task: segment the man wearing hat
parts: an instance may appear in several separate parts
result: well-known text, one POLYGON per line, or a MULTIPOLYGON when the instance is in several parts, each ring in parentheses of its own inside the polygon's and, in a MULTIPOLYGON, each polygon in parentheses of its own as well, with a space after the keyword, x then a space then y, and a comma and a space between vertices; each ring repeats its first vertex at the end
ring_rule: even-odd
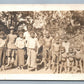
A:
POLYGON ((15 42, 15 41, 17 37, 18 36, 14 34, 14 27, 12 25, 10 28, 10 34, 8 34, 7 39, 7 50, 8 62, 7 66, 9 66, 11 62, 14 63, 14 57, 16 49, 15 42))

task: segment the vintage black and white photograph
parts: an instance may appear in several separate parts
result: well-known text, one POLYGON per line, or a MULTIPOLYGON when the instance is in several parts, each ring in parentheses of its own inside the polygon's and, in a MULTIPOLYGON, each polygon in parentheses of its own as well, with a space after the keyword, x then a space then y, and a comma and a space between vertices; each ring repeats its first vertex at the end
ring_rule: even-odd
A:
POLYGON ((36 10, 32 11, 0 11, 0 74, 46 74, 70 74, 84 74, 84 10, 42 10, 34 11, 36 10))

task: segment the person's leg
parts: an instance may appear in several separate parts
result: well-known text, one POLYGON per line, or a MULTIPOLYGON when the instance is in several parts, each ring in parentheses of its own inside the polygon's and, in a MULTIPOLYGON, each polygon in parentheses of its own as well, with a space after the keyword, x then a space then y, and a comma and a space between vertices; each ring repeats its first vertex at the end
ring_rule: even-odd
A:
POLYGON ((28 57, 27 60, 26 65, 28 65, 28 69, 31 65, 31 49, 27 49, 27 53, 28 57))
POLYGON ((65 58, 64 66, 65 72, 66 74, 67 70, 67 58, 65 58))
POLYGON ((1 69, 4 70, 5 69, 5 65, 6 61, 5 63, 6 59, 5 61, 6 53, 6 48, 3 48, 2 53, 3 57, 2 55, 2 65, 1 69))
POLYGON ((61 65, 61 70, 60 72, 61 74, 64 67, 64 62, 62 60, 61 65))
POLYGON ((51 69, 51 51, 49 49, 47 53, 48 55, 48 68, 51 69))
POLYGON ((3 48, 0 48, 0 68, 2 65, 2 54, 3 48))
POLYGON ((80 65, 81 74, 83 72, 82 67, 82 63, 81 58, 79 62, 81 63, 79 63, 80 65))
POLYGON ((34 62, 35 70, 37 71, 38 70, 37 67, 38 66, 37 63, 37 55, 35 51, 33 51, 34 53, 34 62))
POLYGON ((76 73, 78 69, 78 59, 76 59, 76 73))
POLYGON ((47 60, 47 52, 45 48, 43 50, 43 57, 44 67, 46 70, 47 60))
POLYGON ((84 72, 84 59, 82 59, 83 61, 83 74, 84 72))
POLYGON ((57 72, 58 73, 59 69, 58 71, 59 67, 59 61, 58 56, 56 56, 56 60, 57 72))
POLYGON ((18 54, 16 49, 15 52, 15 59, 14 64, 17 68, 18 64, 18 54))
POLYGON ((56 60, 55 56, 57 55, 53 54, 52 57, 52 69, 54 74, 56 70, 55 66, 56 63, 55 58, 56 60))
POLYGON ((11 58, 12 56, 11 61, 11 63, 14 64, 14 61, 15 51, 16 50, 12 49, 11 58))
POLYGON ((11 64, 10 63, 11 58, 10 60, 11 49, 9 49, 7 50, 8 56, 7 54, 8 58, 8 61, 7 66, 11 64))
POLYGON ((67 73, 69 73, 71 62, 70 63, 69 58, 65 59, 67 60, 66 63, 66 68, 67 70, 66 69, 67 73))
POLYGON ((74 66, 74 62, 72 61, 71 67, 72 69, 72 73, 74 73, 74 68, 73 70, 74 66))

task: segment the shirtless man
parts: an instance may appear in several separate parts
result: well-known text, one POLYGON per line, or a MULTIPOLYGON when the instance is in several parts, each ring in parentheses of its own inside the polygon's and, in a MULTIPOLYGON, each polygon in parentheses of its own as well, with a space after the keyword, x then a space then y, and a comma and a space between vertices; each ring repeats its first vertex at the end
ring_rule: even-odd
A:
POLYGON ((55 70, 58 74, 59 64, 59 56, 60 52, 59 54, 61 43, 60 45, 59 38, 58 38, 56 39, 55 39, 52 45, 52 69, 54 72, 55 74, 55 70))
POLYGON ((49 68, 50 70, 51 64, 51 48, 52 42, 52 38, 49 33, 50 32, 46 32, 46 34, 44 38, 43 39, 44 43, 43 44, 43 56, 44 66, 45 70, 49 68))

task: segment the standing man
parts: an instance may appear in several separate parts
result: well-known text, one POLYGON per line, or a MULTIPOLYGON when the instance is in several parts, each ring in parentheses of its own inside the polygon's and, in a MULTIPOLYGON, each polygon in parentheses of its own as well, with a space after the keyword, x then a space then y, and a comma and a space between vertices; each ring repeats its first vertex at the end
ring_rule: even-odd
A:
POLYGON ((39 46, 38 40, 39 39, 35 38, 35 32, 32 31, 30 32, 31 38, 30 37, 27 43, 27 55, 28 53, 27 63, 25 63, 29 66, 27 67, 33 69, 37 70, 37 66, 36 62, 38 50, 39 46))
POLYGON ((27 27, 24 23, 23 26, 23 28, 25 32, 24 31, 23 37, 24 37, 26 42, 25 43, 25 54, 27 57, 28 59, 28 53, 27 55, 28 48, 27 47, 27 43, 30 37, 30 33, 28 32, 27 27))
POLYGON ((10 34, 8 34, 7 39, 7 50, 8 62, 7 66, 9 66, 11 63, 14 64, 14 60, 16 51, 15 40, 16 42, 17 35, 14 34, 14 27, 12 25, 10 28, 10 34))
POLYGON ((25 32, 24 33, 24 37, 27 43, 28 39, 29 41, 30 35, 30 34, 27 29, 27 28, 26 24, 24 27, 23 25, 23 28, 25 32))

